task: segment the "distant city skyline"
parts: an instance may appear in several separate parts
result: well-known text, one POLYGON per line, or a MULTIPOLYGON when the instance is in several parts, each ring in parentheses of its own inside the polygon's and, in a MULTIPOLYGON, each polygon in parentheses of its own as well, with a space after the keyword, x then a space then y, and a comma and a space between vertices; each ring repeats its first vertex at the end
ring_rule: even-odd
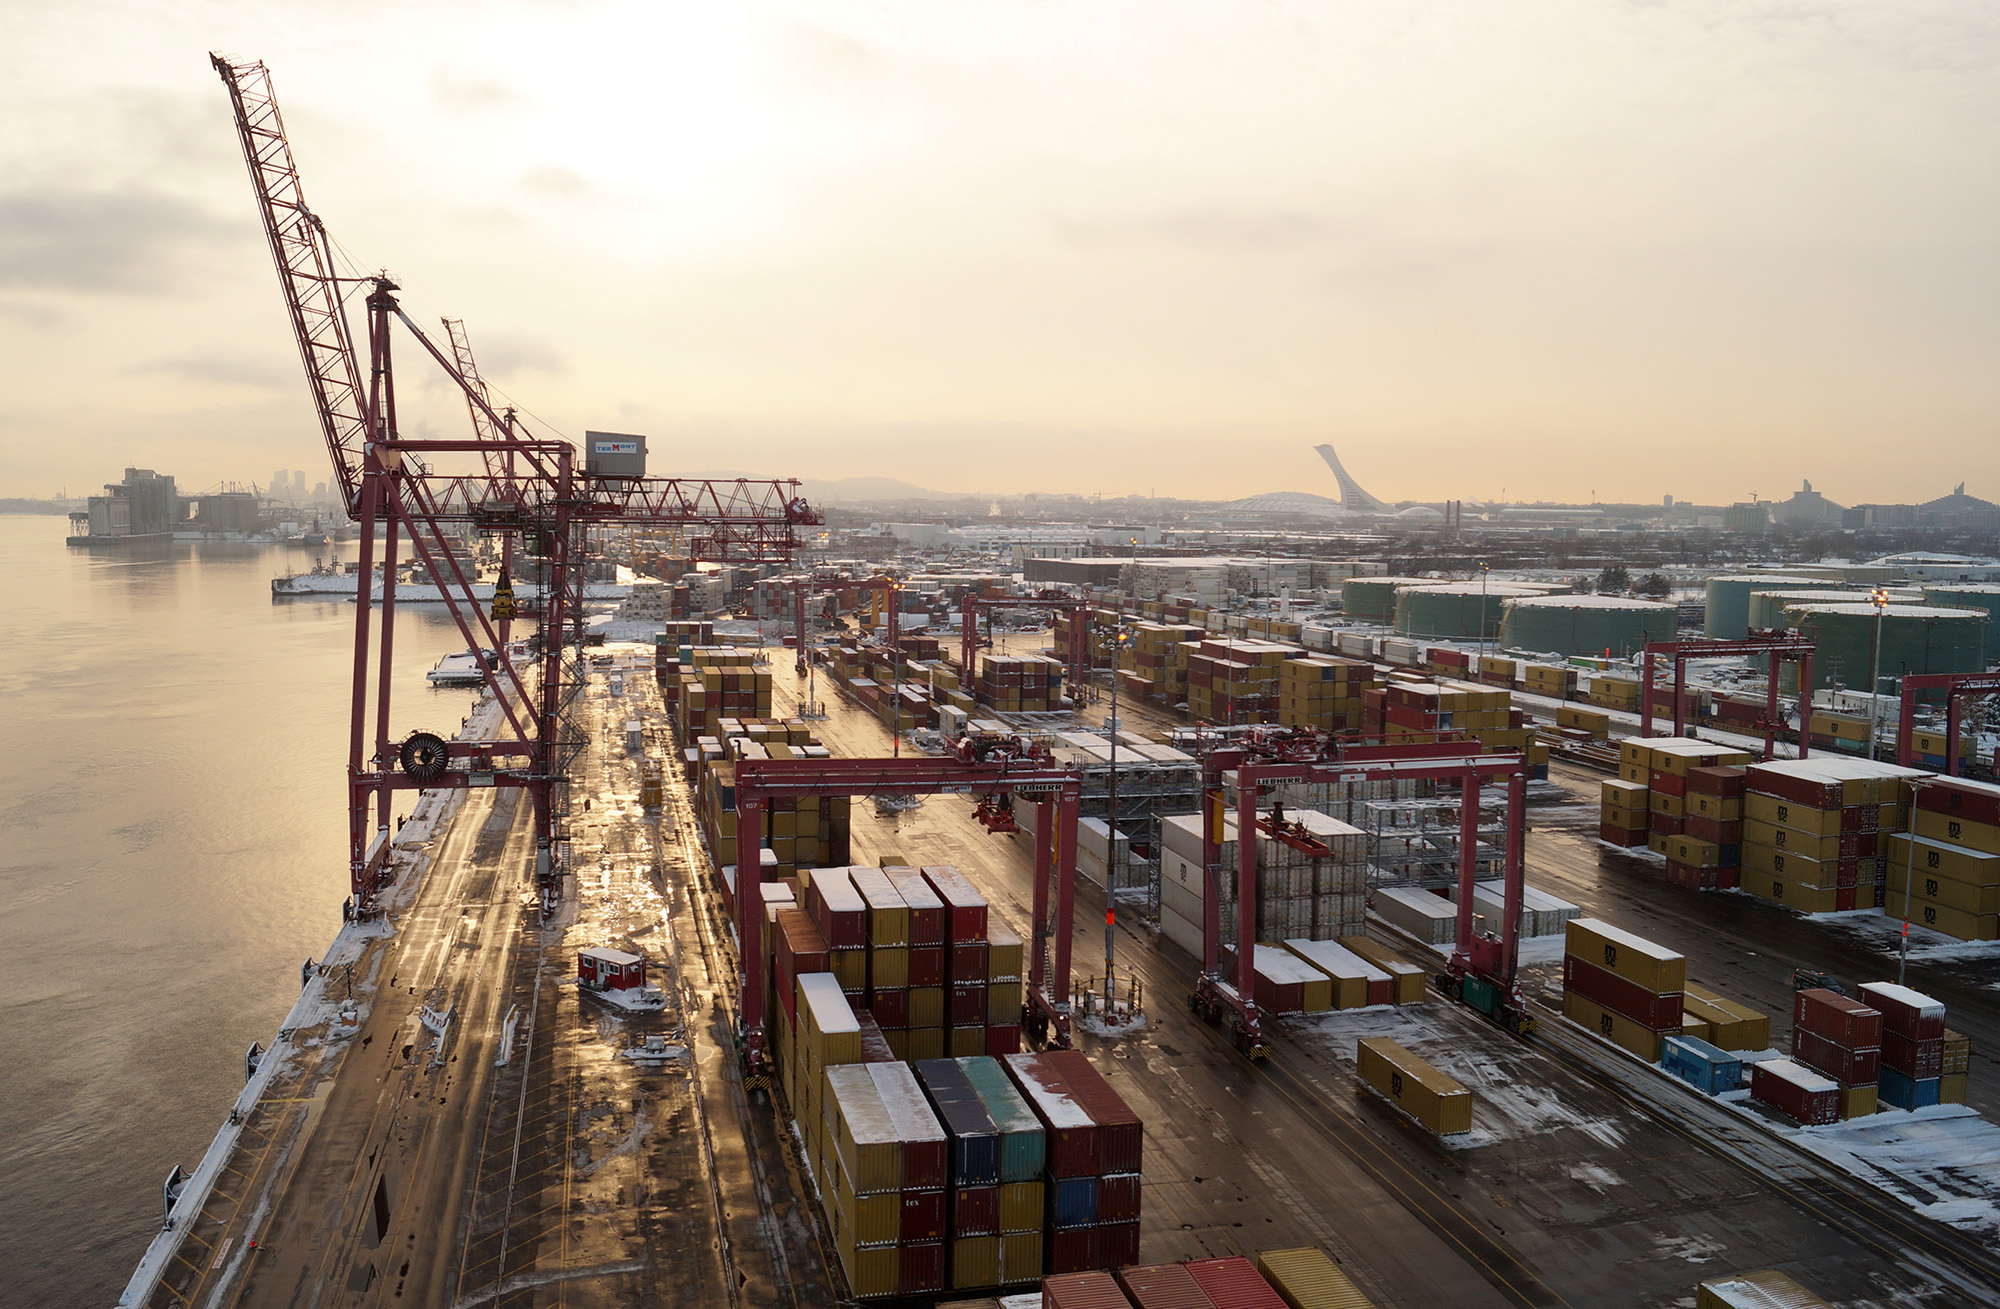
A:
MULTIPOLYGON (((327 474, 209 49, 269 61, 314 207, 357 270, 390 269, 416 322, 463 316, 488 379, 572 438, 589 426, 648 432, 661 471, 734 463, 807 479, 879 474, 945 490, 1229 498, 1296 489, 1337 496, 1311 447, 1330 442, 1359 482, 1385 501, 1731 502, 1785 497, 1806 477, 1836 502, 1923 502, 1962 481, 2000 496, 1993 385, 2000 175, 1990 168, 2000 31, 1968 0, 1802 15, 1776 2, 1518 6, 1475 0, 1398 7, 1116 0, 1085 6, 620 3, 490 6, 443 0, 388 12, 103 1, 38 11, 11 31, 0 83, 0 348, 11 362, 0 410, 0 495, 92 490, 128 465, 173 468, 187 487, 256 479, 276 465, 327 474)), ((465 416, 437 375, 405 349, 401 404, 409 431, 463 431, 465 416)))

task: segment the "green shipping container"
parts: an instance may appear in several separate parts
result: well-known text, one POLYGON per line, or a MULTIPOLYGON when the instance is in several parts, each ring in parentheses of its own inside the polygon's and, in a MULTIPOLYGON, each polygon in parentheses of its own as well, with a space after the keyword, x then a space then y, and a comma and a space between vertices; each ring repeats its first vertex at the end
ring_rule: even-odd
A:
POLYGON ((997 1059, 982 1055, 958 1060, 976 1094, 1001 1133, 1000 1175, 1003 1183, 1038 1181, 1043 1171, 1046 1147, 1041 1122, 1008 1078, 997 1059))

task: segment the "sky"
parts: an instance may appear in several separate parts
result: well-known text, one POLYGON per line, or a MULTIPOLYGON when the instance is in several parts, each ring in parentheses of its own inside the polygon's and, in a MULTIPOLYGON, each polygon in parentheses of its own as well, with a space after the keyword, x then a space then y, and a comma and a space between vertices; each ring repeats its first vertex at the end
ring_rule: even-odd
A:
MULTIPOLYGON (((1928 500, 1953 486, 2000 500, 2000 9, 1975 1, 1637 0, 890 0, 249 4, 204 0, 5 0, 0 93, 0 495, 82 494, 131 463, 175 473, 184 490, 328 468, 211 51, 268 62, 309 201, 358 271, 389 270, 418 324, 463 317, 482 371, 503 396, 572 440, 588 428, 646 433, 656 474, 733 467, 768 476, 891 476, 939 490, 1201 497, 1339 490, 1310 447, 1331 441, 1359 481, 1384 499, 1728 501, 1788 496, 1803 478, 1840 503, 1928 500)), ((407 339, 396 344, 405 431, 456 437, 467 425, 452 389, 407 339)))

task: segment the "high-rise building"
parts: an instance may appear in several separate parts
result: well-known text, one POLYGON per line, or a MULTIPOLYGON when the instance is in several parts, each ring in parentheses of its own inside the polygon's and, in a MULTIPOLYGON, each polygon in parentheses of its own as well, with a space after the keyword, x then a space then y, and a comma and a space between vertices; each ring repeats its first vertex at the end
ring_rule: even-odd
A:
POLYGON ((274 498, 282 497, 287 494, 289 482, 289 474, 287 470, 279 469, 273 472, 268 487, 268 494, 274 498))

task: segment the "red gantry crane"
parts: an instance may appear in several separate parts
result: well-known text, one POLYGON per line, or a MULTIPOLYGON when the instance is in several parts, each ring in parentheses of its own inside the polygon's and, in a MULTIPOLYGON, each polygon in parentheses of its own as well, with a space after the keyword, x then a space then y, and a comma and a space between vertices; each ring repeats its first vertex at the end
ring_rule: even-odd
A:
POLYGON ((1777 733, 1789 729, 1779 709, 1779 671, 1781 663, 1790 659, 1799 662, 1800 714, 1798 745, 1800 759, 1808 757, 1809 720, 1813 694, 1813 658, 1817 643, 1813 639, 1796 632, 1759 629, 1740 639, 1706 639, 1648 643, 1644 648, 1640 737, 1652 736, 1653 698, 1657 658, 1670 657, 1673 664, 1673 736, 1680 737, 1686 726, 1686 662, 1691 659, 1760 655, 1769 656, 1768 684, 1765 714, 1761 724, 1765 735, 1764 758, 1772 760, 1777 733))
MULTIPOLYGON (((527 789, 535 807, 537 884, 547 908, 559 893, 568 765, 584 744, 564 713, 581 680, 564 658, 565 635, 580 631, 585 535, 593 526, 630 525, 680 528, 695 559, 731 562, 782 562, 792 557, 799 527, 823 522, 799 494, 797 481, 702 481, 644 476, 642 438, 591 433, 581 468, 572 443, 525 434, 515 414, 494 410, 459 329, 451 331, 453 354, 445 353, 403 312, 390 277, 339 275, 325 225, 307 204, 265 64, 210 59, 229 93, 241 146, 343 505, 362 532, 348 764, 352 909, 365 912, 384 880, 395 791, 444 787, 511 786, 527 789), (389 737, 398 554, 405 542, 438 586, 505 723, 490 737, 451 740, 423 731, 397 742, 389 737), (476 596, 458 540, 477 531, 518 544, 531 561, 540 644, 536 668, 517 667, 476 596), (397 418, 391 331, 398 323, 464 395, 475 422, 470 439, 417 439, 402 433, 397 418), (366 371, 346 318, 345 289, 365 287, 366 371), (478 455, 481 471, 453 474, 430 466, 433 458, 478 455), (369 601, 380 552, 380 623, 369 601), (375 679, 372 731, 369 711, 371 667, 375 679)), ((504 575, 495 599, 511 592, 504 575)))

